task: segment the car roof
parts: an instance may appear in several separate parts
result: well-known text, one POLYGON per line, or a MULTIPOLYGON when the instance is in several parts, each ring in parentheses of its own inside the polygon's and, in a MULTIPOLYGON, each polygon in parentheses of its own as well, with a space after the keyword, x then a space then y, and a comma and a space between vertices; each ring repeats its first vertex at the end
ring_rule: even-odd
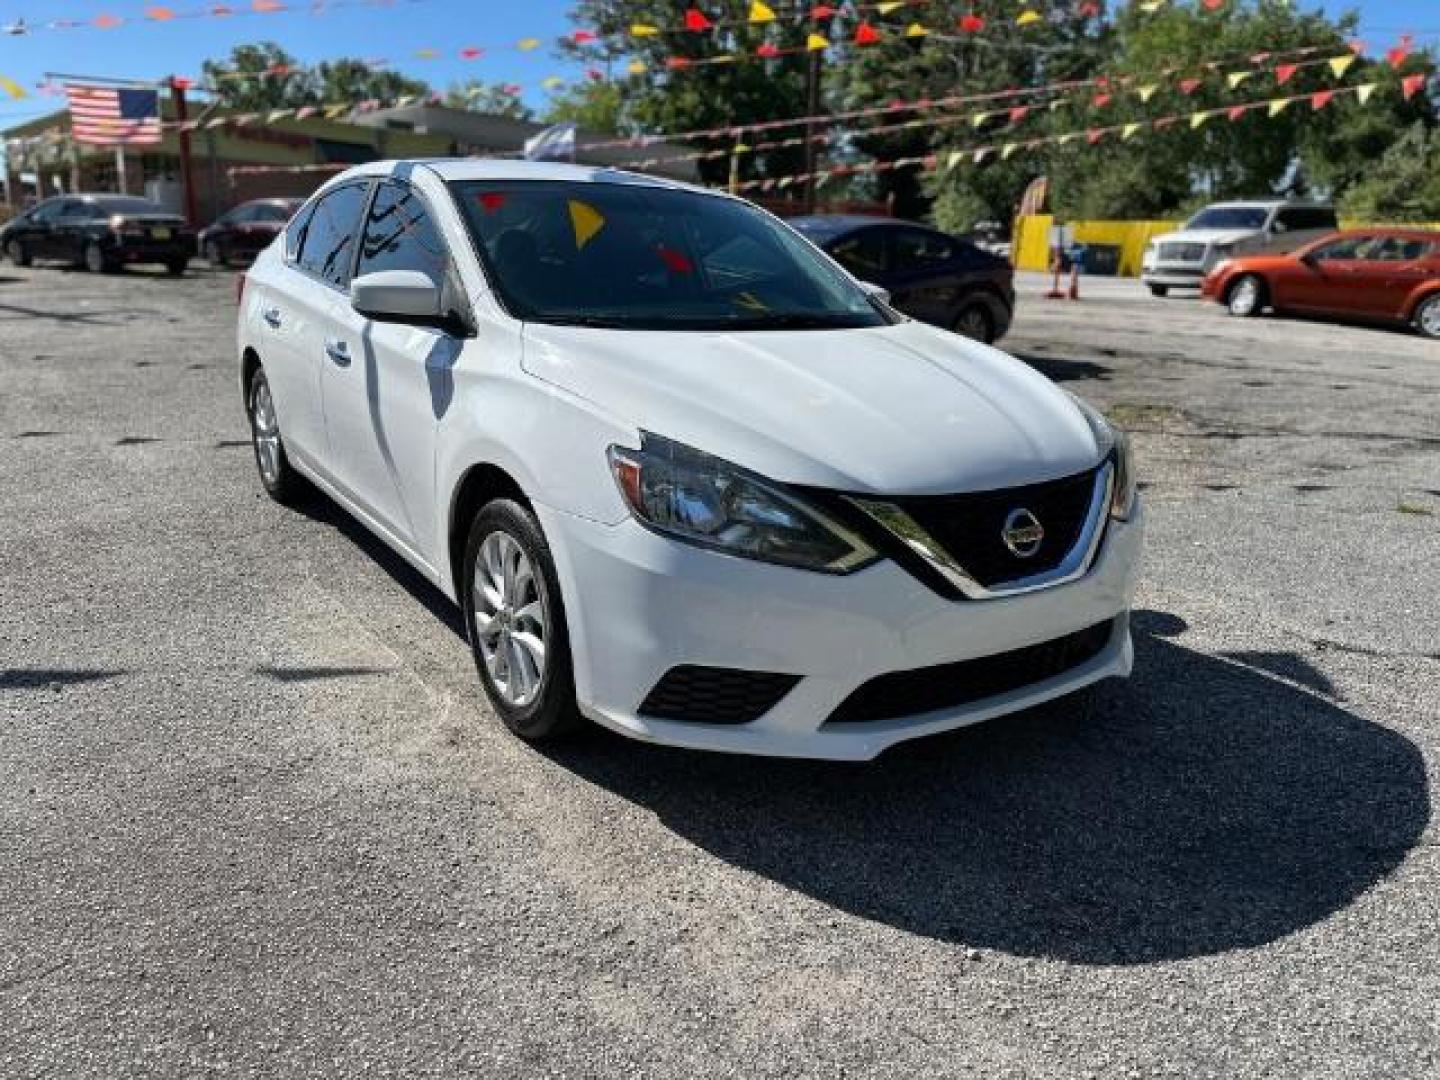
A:
POLYGON ((1333 204, 1312 200, 1301 200, 1282 198, 1261 198, 1250 200, 1232 200, 1207 204, 1200 210, 1257 207, 1271 208, 1276 207, 1291 207, 1334 210, 1333 204))
POLYGON ((1431 229, 1381 226, 1374 227, 1359 227, 1342 230, 1330 234, 1330 239, 1368 237, 1378 236, 1431 241, 1440 240, 1440 231, 1431 229))
POLYGON ((917 229, 942 235, 948 235, 919 223, 885 216, 853 214, 816 215, 800 215, 787 220, 790 225, 804 233, 828 241, 864 229, 879 226, 893 226, 917 229))
POLYGON ((669 179, 607 167, 493 158, 428 158, 384 160, 359 165, 339 175, 336 182, 361 177, 401 177, 418 167, 428 169, 444 181, 525 180, 541 180, 638 185, 696 192, 725 197, 725 193, 669 179))

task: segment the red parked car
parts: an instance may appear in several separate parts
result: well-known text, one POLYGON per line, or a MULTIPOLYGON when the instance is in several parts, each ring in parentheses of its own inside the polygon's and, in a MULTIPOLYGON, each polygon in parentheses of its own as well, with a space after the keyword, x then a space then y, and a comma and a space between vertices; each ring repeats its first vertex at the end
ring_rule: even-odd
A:
POLYGON ((1268 307, 1279 313, 1293 313, 1413 326, 1426 336, 1440 339, 1440 232, 1397 229, 1338 232, 1288 254, 1248 256, 1220 263, 1202 282, 1202 295, 1226 305, 1232 316, 1256 316, 1268 307))
POLYGON ((201 233, 199 239, 200 254, 213 266, 226 266, 233 262, 248 262, 273 241, 305 200, 297 198, 265 198, 242 203, 218 219, 201 233))

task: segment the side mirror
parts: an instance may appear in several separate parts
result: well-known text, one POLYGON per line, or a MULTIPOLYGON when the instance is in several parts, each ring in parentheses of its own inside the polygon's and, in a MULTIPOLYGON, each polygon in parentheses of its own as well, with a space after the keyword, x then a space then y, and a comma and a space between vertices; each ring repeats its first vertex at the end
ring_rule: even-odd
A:
POLYGON ((388 270, 363 275, 352 280, 350 290, 352 307, 359 313, 373 320, 434 325, 441 321, 441 286, 419 271, 388 270))
POLYGON ((860 286, 865 293, 872 298, 878 300, 882 303, 889 304, 891 300, 891 295, 889 290, 880 285, 869 282, 861 281, 860 286))

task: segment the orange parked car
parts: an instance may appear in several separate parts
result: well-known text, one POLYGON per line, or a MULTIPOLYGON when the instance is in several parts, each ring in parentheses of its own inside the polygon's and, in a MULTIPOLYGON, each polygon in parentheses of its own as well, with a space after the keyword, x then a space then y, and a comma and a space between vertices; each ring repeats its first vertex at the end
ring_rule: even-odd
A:
POLYGON ((1220 263, 1202 282, 1202 295, 1226 305, 1232 316, 1256 316, 1268 307, 1279 313, 1292 313, 1397 324, 1411 324, 1424 335, 1440 339, 1440 231, 1377 229, 1335 233, 1288 254, 1248 256, 1220 263))

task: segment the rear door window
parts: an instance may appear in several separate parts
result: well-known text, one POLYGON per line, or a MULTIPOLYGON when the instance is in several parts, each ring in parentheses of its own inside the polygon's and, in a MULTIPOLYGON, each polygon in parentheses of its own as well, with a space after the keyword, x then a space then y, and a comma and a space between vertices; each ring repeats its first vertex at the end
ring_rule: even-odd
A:
POLYGON ((896 230, 892 235, 891 250, 891 265, 894 270, 903 272, 927 269, 942 265, 954 259, 957 246, 947 237, 917 229, 896 230))
POLYGON ((355 240, 368 190, 367 184, 350 184, 332 190, 319 199, 299 229, 296 261, 300 268, 338 289, 348 288, 354 257, 355 240))
POLYGON ((833 243, 827 250, 845 269, 862 280, 872 279, 884 273, 886 266, 886 246, 884 232, 878 228, 868 228, 833 243))

